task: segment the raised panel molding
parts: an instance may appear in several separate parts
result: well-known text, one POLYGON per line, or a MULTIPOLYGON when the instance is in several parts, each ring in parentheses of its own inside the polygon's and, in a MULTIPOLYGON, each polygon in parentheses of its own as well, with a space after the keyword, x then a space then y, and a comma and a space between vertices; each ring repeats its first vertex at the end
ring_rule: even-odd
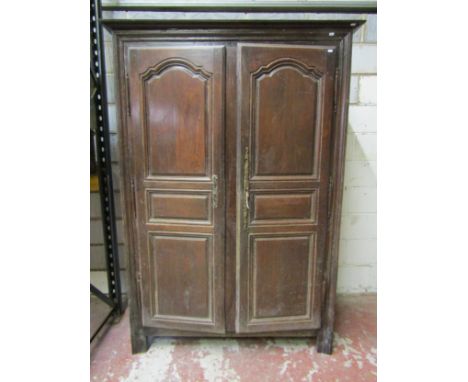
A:
POLYGON ((293 58, 281 58, 259 68, 251 74, 250 80, 251 92, 251 103, 250 144, 252 148, 251 169, 251 180, 318 180, 319 174, 320 144, 319 140, 321 129, 323 84, 322 83, 323 73, 315 67, 309 66, 293 58), (274 97, 266 100, 265 115, 262 115, 262 87, 266 81, 276 81, 275 86, 269 85, 276 91, 268 91, 265 96, 274 97), (281 101, 277 98, 278 92, 286 94, 290 97, 296 97, 295 102, 289 102, 293 110, 285 110, 281 101), (290 77, 300 75, 306 82, 291 84, 288 78, 278 79, 281 75, 290 77), (265 132, 261 134, 260 129, 271 129, 276 128, 275 135, 265 132), (311 104, 306 107, 307 95, 311 95, 311 104), (263 139, 266 143, 262 144, 263 139))
POLYGON ((320 316, 315 307, 317 289, 315 286, 317 274, 316 233, 286 234, 278 234, 251 234, 249 239, 248 262, 249 266, 248 283, 248 319, 247 326, 255 330, 261 330, 269 325, 287 325, 291 322, 308 327, 320 327, 320 316), (291 291, 296 292, 290 296, 291 291), (274 247, 275 251, 270 250, 274 247), (295 248, 294 252, 291 248, 295 248))
POLYGON ((292 191, 277 190, 273 191, 252 191, 252 211, 250 224, 255 225, 271 225, 296 224, 300 223, 309 224, 313 224, 317 222, 317 216, 318 190, 304 191, 292 191))
POLYGON ((199 224, 212 225, 211 193, 207 191, 164 189, 147 189, 146 197, 147 213, 147 221, 150 223, 160 223, 199 224))
POLYGON ((181 234, 173 233, 149 233, 149 247, 151 272, 152 296, 150 300, 150 319, 157 322, 190 323, 201 325, 214 326, 214 285, 212 264, 213 260, 213 253, 211 236, 181 234), (206 285, 199 284, 204 280, 208 281, 206 285), (166 289, 162 289, 160 285, 164 285, 166 289), (165 278, 164 283, 161 278, 165 278))
POLYGON ((212 74, 187 60, 175 57, 164 60, 140 74, 140 79, 142 86, 142 116, 146 156, 146 177, 150 180, 178 179, 197 180, 209 180, 211 172, 210 149, 212 93, 212 74), (190 151, 186 150, 189 145, 190 151))
POLYGON ((181 67, 185 68, 190 72, 196 76, 200 76, 206 80, 210 78, 212 74, 201 67, 196 65, 189 61, 185 59, 176 57, 163 60, 155 65, 146 69, 144 72, 140 74, 141 80, 145 81, 149 79, 153 76, 160 76, 163 72, 169 68, 174 67, 181 67))
POLYGON ((253 79, 258 79, 266 75, 271 75, 272 72, 279 68, 290 67, 302 73, 307 77, 310 77, 319 80, 323 77, 323 73, 319 70, 313 66, 309 66, 298 60, 291 58, 281 58, 275 60, 268 64, 260 67, 251 75, 253 79))

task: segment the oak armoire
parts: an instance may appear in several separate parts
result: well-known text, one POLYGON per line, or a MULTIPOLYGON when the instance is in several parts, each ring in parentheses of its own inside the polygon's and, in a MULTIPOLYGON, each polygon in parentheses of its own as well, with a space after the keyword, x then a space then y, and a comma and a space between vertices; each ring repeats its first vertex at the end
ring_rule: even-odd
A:
POLYGON ((127 244, 132 345, 133 352, 145 351, 155 336, 226 337, 317 337, 317 350, 326 354, 332 351, 334 315, 351 55, 352 32, 362 21, 141 21, 109 20, 105 25, 113 33, 118 101, 121 171, 125 231, 127 244))

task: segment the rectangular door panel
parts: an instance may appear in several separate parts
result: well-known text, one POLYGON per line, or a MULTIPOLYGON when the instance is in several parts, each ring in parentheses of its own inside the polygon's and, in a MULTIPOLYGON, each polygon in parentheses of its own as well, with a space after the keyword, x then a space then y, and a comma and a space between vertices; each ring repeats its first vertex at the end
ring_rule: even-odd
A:
POLYGON ((299 222, 308 223, 315 223, 316 219, 317 205, 317 190, 311 191, 291 191, 287 193, 274 191, 264 192, 251 192, 251 205, 250 224, 279 224, 299 222))
POLYGON ((210 242, 210 237, 204 237, 181 235, 172 235, 151 234, 150 239, 151 271, 153 285, 150 289, 154 291, 152 304, 151 315, 156 318, 167 321, 196 320, 209 322, 213 321, 209 302, 211 298, 210 293, 213 291, 209 287, 212 276, 212 270, 210 266, 212 259, 212 254, 210 242))
POLYGON ((250 235, 249 251, 251 268, 249 279, 251 297, 249 296, 251 315, 251 326, 268 324, 274 322, 279 325, 288 323, 292 320, 299 324, 302 319, 306 328, 312 318, 310 308, 314 305, 313 296, 309 287, 313 283, 312 279, 316 252, 314 248, 314 235, 294 235, 250 235))
POLYGON ((238 62, 240 85, 238 118, 240 122, 240 141, 238 157, 242 173, 238 200, 239 232, 238 265, 236 279, 238 290, 236 331, 246 333, 316 329, 321 325, 321 272, 327 223, 329 142, 333 113, 333 95, 335 71, 335 54, 332 47, 318 46, 267 44, 238 44, 238 62))
POLYGON ((224 119, 224 47, 216 45, 194 45, 147 42, 142 45, 136 44, 127 50, 129 140, 131 147, 138 244, 138 258, 143 326, 149 327, 219 333, 224 333, 224 119))
POLYGON ((198 192, 194 191, 164 190, 148 190, 147 197, 148 211, 148 222, 155 223, 173 222, 173 223, 212 224, 211 215, 212 205, 210 192, 206 191, 202 191, 198 192))

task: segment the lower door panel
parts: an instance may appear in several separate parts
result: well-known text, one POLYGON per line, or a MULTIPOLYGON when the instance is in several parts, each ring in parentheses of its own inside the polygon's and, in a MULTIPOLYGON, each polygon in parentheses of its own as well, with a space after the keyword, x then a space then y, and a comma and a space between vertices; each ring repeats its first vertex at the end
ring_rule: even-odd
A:
POLYGON ((301 329, 307 329, 320 326, 320 316, 316 314, 317 305, 315 299, 319 297, 314 293, 316 261, 316 233, 297 233, 291 234, 284 233, 280 234, 250 234, 247 252, 247 265, 248 271, 246 283, 247 291, 247 304, 245 313, 248 319, 245 331, 261 332, 274 330, 301 329))

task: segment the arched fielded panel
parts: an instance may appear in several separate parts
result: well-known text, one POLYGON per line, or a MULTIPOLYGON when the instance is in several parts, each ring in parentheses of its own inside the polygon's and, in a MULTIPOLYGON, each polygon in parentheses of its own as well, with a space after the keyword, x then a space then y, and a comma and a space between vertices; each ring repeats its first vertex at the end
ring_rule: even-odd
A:
POLYGON ((210 74, 196 69, 190 64, 179 59, 166 61, 158 70, 154 69, 148 71, 142 78, 144 91, 144 107, 145 127, 147 136, 148 164, 148 176, 152 177, 165 176, 207 176, 207 158, 208 150, 207 146, 209 127, 209 120, 208 109, 211 97, 211 86, 210 74))
POLYGON ((252 75, 252 121, 253 129, 251 137, 253 149, 253 176, 258 178, 268 176, 307 176, 312 178, 317 176, 318 158, 317 136, 320 132, 321 84, 321 74, 312 68, 307 68, 298 61, 289 59, 280 59, 260 69, 252 75))

